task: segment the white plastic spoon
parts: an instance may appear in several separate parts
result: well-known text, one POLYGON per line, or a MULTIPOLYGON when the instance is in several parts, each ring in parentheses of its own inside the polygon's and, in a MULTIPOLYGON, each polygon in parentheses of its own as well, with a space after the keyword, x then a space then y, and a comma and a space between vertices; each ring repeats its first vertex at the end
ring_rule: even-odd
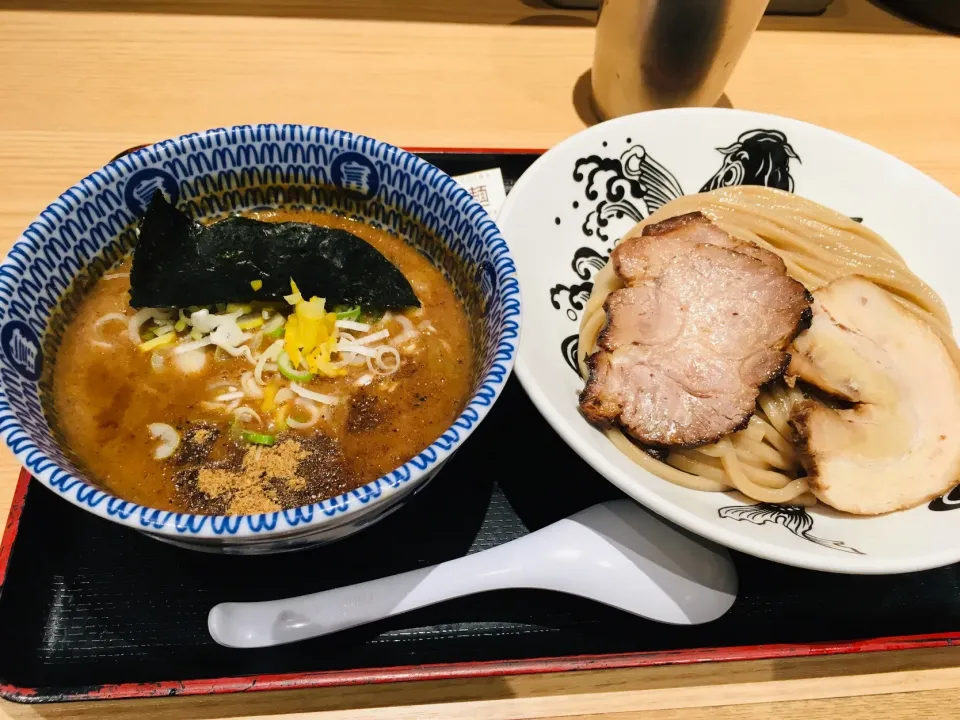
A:
POLYGON ((227 647, 246 648, 274 646, 336 632, 453 598, 491 590, 511 588, 540 588, 582 596, 658 622, 677 624, 699 624, 721 617, 736 600, 737 580, 733 564, 726 550, 671 528, 627 499, 599 504, 514 541, 455 560, 385 578, 293 598, 261 602, 219 604, 209 612, 208 630, 215 641, 227 647))

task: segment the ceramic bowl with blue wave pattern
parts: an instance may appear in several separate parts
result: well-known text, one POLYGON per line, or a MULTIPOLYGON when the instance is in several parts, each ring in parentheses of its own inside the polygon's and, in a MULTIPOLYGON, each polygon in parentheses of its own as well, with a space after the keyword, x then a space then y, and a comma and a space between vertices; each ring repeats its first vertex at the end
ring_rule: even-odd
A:
POLYGON ((319 127, 267 124, 216 129, 164 141, 118 158, 60 195, 22 234, 0 267, 0 436, 38 481, 81 509, 168 542, 199 549, 237 553, 264 553, 302 548, 346 536, 382 518, 424 485, 465 441, 497 400, 513 367, 519 341, 521 305, 513 258, 496 225, 477 202, 449 176, 416 156, 371 138, 319 127), (360 488, 318 503, 282 511, 240 516, 202 516, 148 508, 113 496, 83 476, 64 449, 51 402, 50 376, 63 328, 87 288, 134 245, 136 222, 156 189, 197 219, 236 211, 286 206, 342 213, 395 232, 429 256, 453 286, 473 321, 477 370, 472 393, 462 413, 443 434, 404 465, 360 488))

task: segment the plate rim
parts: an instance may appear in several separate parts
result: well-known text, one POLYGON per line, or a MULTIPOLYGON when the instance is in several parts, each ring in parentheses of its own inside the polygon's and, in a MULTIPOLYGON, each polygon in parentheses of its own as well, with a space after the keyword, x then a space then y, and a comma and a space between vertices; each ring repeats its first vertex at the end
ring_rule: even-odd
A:
MULTIPOLYGON (((522 336, 515 366, 516 375, 536 408, 551 427, 575 452, 600 475, 647 509, 705 539, 753 556, 799 568, 845 574, 896 574, 933 569, 960 561, 960 545, 935 553, 895 558, 868 555, 838 554, 833 557, 791 548, 762 539, 752 539, 746 534, 707 520, 680 504, 666 499, 657 492, 631 482, 606 460, 587 434, 580 432, 561 417, 527 365, 525 347, 522 336)), ((960 198, 940 182, 896 156, 851 136, 801 120, 773 114, 730 108, 673 108, 638 113, 620 117, 591 126, 567 138, 544 153, 518 179, 502 207, 497 219, 507 242, 511 243, 510 233, 504 226, 504 220, 518 203, 523 190, 532 183, 541 166, 549 164, 551 155, 558 155, 586 136, 595 135, 599 137, 618 128, 666 116, 734 116, 760 123, 785 123, 813 133, 827 133, 839 141, 850 143, 897 165, 913 179, 929 184, 944 195, 943 202, 954 206, 960 219, 960 198)), ((518 264, 518 275, 522 284, 522 264, 518 264)), ((531 305, 528 301, 524 312, 530 312, 531 305)))

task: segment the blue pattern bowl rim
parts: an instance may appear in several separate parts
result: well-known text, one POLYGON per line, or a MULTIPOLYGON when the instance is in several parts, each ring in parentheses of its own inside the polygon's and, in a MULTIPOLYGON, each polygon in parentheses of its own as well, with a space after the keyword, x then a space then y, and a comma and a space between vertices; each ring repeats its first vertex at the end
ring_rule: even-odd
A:
MULTIPOLYGON (((310 142, 304 138, 327 136, 366 156, 388 153, 413 173, 429 173, 432 193, 441 193, 477 231, 491 255, 496 255, 498 291, 494 300, 502 313, 500 325, 487 332, 496 333, 493 364, 477 383, 462 412, 439 438, 398 468, 354 490, 317 503, 275 512, 246 515, 201 515, 151 508, 127 501, 67 471, 36 446, 10 406, 5 382, 0 378, 0 428, 0 434, 10 450, 37 480, 72 504, 105 519, 150 534, 173 538, 181 542, 219 540, 224 543, 259 541, 316 533, 321 538, 324 529, 340 528, 360 511, 379 505, 406 488, 413 488, 431 475, 466 441, 496 402, 512 372, 519 347, 522 314, 521 297, 514 258, 498 227, 478 202, 450 176, 413 153, 369 136, 321 126, 269 123, 254 125, 236 125, 185 134, 126 151, 64 191, 22 232, 0 264, 0 277, 10 286, 9 279, 22 280, 24 273, 10 260, 15 251, 32 259, 36 253, 26 236, 31 230, 45 236, 48 213, 74 206, 73 198, 88 195, 90 185, 97 187, 103 173, 126 177, 151 164, 150 155, 173 148, 182 152, 202 138, 225 137, 247 133, 256 138, 262 132, 299 133, 300 143, 310 142)), ((0 354, 0 371, 10 366, 5 353, 0 354)))

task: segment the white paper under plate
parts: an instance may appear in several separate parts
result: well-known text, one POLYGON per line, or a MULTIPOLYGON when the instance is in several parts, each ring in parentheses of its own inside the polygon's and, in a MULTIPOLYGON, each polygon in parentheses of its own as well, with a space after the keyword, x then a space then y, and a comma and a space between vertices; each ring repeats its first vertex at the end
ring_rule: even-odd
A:
POLYGON ((498 167, 453 177, 456 181, 468 191, 471 195, 487 212, 492 218, 496 219, 506 198, 506 193, 502 173, 498 167))

